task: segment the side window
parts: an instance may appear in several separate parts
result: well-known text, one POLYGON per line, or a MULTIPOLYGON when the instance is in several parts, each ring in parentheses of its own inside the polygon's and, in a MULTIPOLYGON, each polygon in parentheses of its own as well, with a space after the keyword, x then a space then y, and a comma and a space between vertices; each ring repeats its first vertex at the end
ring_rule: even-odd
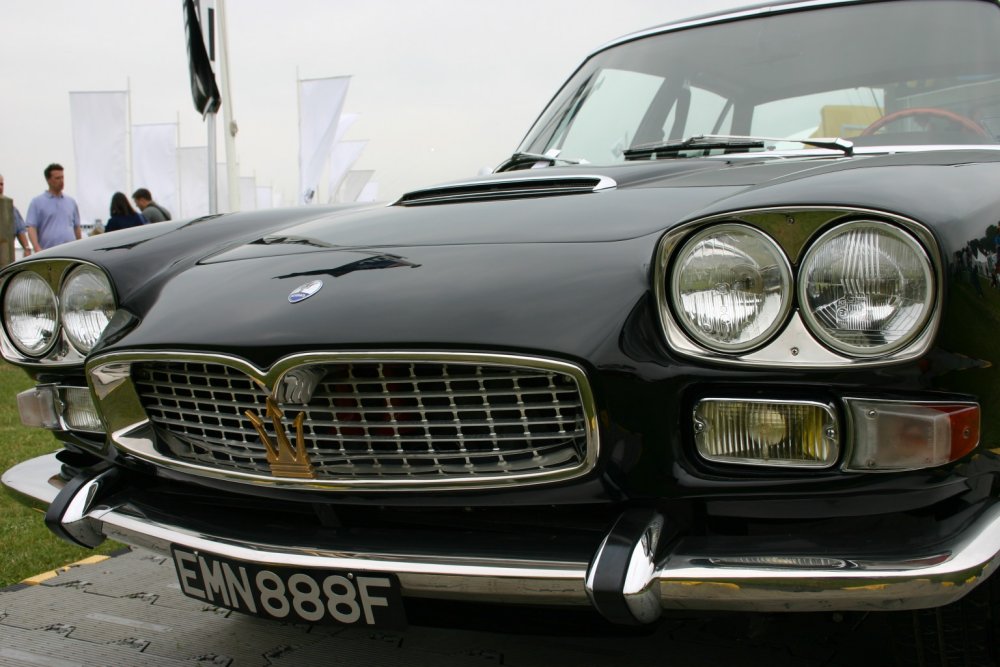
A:
POLYGON ((662 78, 637 72, 607 69, 600 73, 588 95, 587 99, 567 129, 561 143, 561 156, 569 158, 584 158, 589 161, 603 163, 621 161, 621 151, 631 146, 636 131, 654 97, 662 84, 662 78))

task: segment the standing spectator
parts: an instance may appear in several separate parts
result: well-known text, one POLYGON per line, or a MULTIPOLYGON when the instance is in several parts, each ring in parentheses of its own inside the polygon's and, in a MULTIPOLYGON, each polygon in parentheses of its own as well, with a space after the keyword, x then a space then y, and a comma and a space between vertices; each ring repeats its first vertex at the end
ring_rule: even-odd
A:
POLYGON ((105 232, 111 232, 122 229, 143 225, 147 222, 143 215, 135 211, 132 207, 124 193, 119 192, 115 192, 111 198, 110 207, 110 217, 105 227, 105 232))
MULTIPOLYGON (((31 255, 31 247, 27 235, 25 222, 16 206, 12 206, 15 224, 15 235, 22 248, 24 257, 31 255)), ((0 198, 4 198, 4 177, 0 174, 0 198)))
POLYGON ((82 237, 79 211, 75 200, 62 194, 64 187, 64 170, 61 165, 54 163, 46 167, 44 173, 48 186, 48 190, 37 196, 30 203, 26 220, 27 232, 34 250, 36 252, 78 239, 82 237))
POLYGON ((154 202, 151 194, 149 190, 145 188, 139 188, 132 195, 136 205, 148 222, 153 223, 171 220, 171 215, 169 211, 160 205, 154 202))

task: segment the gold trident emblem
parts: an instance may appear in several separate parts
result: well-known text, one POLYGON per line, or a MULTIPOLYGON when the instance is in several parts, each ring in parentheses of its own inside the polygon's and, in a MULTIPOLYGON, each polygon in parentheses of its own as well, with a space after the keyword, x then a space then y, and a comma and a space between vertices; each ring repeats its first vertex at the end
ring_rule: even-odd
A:
POLYGON ((296 435, 296 445, 293 449, 282 423, 283 412, 270 395, 266 400, 266 410, 265 417, 270 418, 274 426, 277 440, 277 445, 271 441, 264 427, 264 420, 250 410, 245 411, 245 415, 254 425, 266 450, 267 460, 273 475, 277 477, 287 477, 305 479, 315 479, 316 475, 305 449, 302 424, 306 413, 300 412, 294 420, 296 435))

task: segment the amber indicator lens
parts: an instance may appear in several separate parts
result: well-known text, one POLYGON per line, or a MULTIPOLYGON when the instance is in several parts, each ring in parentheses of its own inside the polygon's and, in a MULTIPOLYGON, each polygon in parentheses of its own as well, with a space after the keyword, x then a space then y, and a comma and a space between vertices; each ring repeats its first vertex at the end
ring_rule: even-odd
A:
POLYGON ((979 444, 980 430, 980 407, 974 403, 917 403, 848 399, 851 421, 851 438, 853 445, 846 468, 862 471, 906 470, 939 466, 961 458, 971 452, 979 444))
POLYGON ((801 401, 782 401, 703 399, 696 404, 693 415, 694 438, 699 455, 710 461, 748 465, 817 468, 832 466, 837 460, 840 449, 837 417, 833 408, 826 404, 801 401))

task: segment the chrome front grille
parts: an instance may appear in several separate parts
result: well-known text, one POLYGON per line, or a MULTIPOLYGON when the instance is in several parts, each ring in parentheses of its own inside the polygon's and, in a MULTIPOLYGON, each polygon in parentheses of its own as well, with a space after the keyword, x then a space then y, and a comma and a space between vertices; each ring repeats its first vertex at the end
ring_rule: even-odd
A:
POLYGON ((269 462, 265 445, 246 412, 256 415, 273 444, 282 434, 296 444, 296 418, 302 413, 302 438, 315 483, 412 484, 454 482, 456 486, 577 475, 592 464, 595 453, 583 373, 566 371, 556 362, 525 366, 455 360, 415 359, 309 361, 288 364, 273 378, 256 376, 240 365, 203 361, 148 360, 131 363, 131 381, 145 412, 159 434, 158 452, 168 460, 219 473, 273 480, 283 477, 269 462), (285 433, 277 433, 267 411, 267 396, 273 396, 283 414, 279 420, 285 433))

